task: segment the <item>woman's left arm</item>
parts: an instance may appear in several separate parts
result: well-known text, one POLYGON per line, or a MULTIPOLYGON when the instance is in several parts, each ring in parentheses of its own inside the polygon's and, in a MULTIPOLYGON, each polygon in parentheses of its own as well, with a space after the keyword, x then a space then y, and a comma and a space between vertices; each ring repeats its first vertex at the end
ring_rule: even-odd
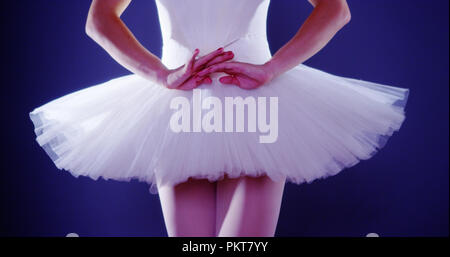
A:
POLYGON ((314 55, 326 45, 342 27, 350 21, 350 12, 346 0, 309 0, 314 7, 313 11, 296 34, 290 41, 277 51, 270 61, 266 65, 269 71, 276 76, 288 70, 305 61, 314 55))
POLYGON ((268 82, 279 75, 289 70, 310 58, 325 46, 341 28, 350 21, 350 12, 346 0, 308 0, 314 7, 312 12, 300 28, 294 37, 275 53, 269 61, 261 65, 257 65, 245 63, 235 62, 222 63, 209 68, 202 72, 224 72, 228 74, 220 79, 221 83, 226 84, 234 84, 246 89, 251 89, 256 88, 268 82))

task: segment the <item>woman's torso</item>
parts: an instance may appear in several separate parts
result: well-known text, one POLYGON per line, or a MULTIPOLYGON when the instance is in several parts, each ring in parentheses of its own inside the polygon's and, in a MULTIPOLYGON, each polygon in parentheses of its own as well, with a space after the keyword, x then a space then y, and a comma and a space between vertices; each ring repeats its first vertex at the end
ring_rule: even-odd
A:
POLYGON ((191 55, 195 48, 200 49, 200 55, 206 54, 218 48, 231 44, 225 48, 234 52, 236 61, 241 61, 253 63, 265 63, 271 56, 266 35, 266 24, 268 8, 270 0, 156 0, 163 40, 163 51, 162 62, 170 68, 175 68, 184 64, 191 55))

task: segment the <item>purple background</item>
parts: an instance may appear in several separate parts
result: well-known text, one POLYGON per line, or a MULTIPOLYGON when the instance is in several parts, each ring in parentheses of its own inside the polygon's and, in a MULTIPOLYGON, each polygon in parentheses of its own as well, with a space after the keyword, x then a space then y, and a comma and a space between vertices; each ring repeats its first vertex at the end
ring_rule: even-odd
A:
MULTIPOLYGON (((357 78, 411 89, 406 120, 401 130, 392 137, 384 149, 371 159, 330 178, 299 186, 287 183, 276 236, 364 236, 372 231, 383 236, 448 236, 449 206, 448 111, 449 53, 448 0, 376 0, 370 1, 348 0, 353 19, 332 41, 328 46, 305 64, 339 75, 357 78)), ((80 89, 129 73, 112 59, 84 33, 84 25, 90 1, 61 1, 53 0, 23 1, 15 0, 2 3, 2 82, 3 126, 4 132, 1 182, 1 236, 64 236, 71 231, 83 236, 166 236, 159 200, 157 196, 149 194, 147 184, 136 182, 94 181, 88 178, 74 178, 68 172, 58 170, 37 143, 28 114, 33 109, 51 100, 80 89)), ((296 31, 312 9, 307 1, 274 0, 271 4, 268 25, 269 41, 273 52, 282 46, 296 31)), ((161 55, 161 40, 154 0, 134 0, 122 17, 142 43, 151 51, 161 55)))

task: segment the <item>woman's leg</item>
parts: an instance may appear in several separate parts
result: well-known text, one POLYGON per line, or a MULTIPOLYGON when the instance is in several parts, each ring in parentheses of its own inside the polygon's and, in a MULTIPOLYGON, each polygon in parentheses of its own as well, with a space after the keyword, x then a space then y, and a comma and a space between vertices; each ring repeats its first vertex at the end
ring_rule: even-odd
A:
POLYGON ((215 222, 216 216, 215 212, 216 182, 212 183, 205 179, 198 180, 191 178, 187 181, 174 186, 158 186, 158 192, 161 204, 167 231, 169 237, 191 236, 198 237, 196 236, 215 237, 215 222))
POLYGON ((217 209, 216 228, 217 236, 228 236, 232 237, 243 236, 266 236, 270 237, 274 236, 280 210, 285 182, 285 180, 274 182, 268 176, 254 177, 245 176, 240 178, 232 179, 226 178, 217 182, 217 197, 216 201, 217 209))

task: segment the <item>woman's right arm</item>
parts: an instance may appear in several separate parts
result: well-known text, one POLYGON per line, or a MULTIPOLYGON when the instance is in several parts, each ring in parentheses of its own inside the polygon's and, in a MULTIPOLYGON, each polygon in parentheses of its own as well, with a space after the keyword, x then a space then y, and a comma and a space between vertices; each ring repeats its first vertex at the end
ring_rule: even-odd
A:
POLYGON ((162 84, 169 70, 162 64, 160 59, 145 48, 138 41, 120 18, 120 16, 132 0, 94 0, 91 5, 86 24, 86 33, 103 48, 120 64, 132 72, 148 79, 162 84))
POLYGON ((232 53, 228 52, 223 52, 223 49, 219 49, 201 58, 196 59, 199 50, 195 51, 190 61, 185 65, 174 70, 167 69, 160 59, 145 48, 135 37, 120 18, 121 15, 131 2, 131 0, 93 0, 89 12, 86 24, 86 33, 96 42, 108 52, 113 59, 132 72, 150 80, 170 88, 191 89, 201 84, 210 82, 209 76, 197 77, 194 75, 202 69, 207 66, 208 62, 214 60, 214 63, 226 61, 233 58, 232 53))

